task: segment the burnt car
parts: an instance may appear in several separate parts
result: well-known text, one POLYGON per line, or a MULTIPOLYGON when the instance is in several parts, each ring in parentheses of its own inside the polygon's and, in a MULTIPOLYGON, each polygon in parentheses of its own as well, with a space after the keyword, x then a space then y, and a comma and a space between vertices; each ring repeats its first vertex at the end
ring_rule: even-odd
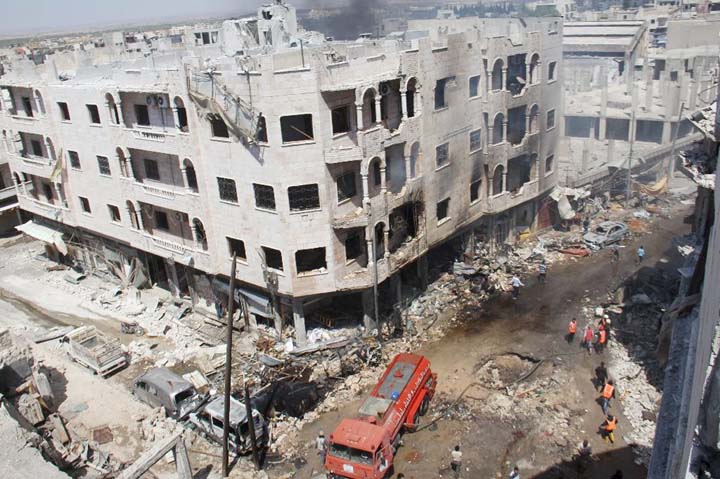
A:
POLYGON ((629 232, 627 225, 625 223, 614 221, 606 221, 596 226, 594 230, 585 234, 582 239, 586 245, 592 249, 597 250, 618 242, 622 240, 629 232))
POLYGON ((207 398, 207 394, 200 394, 190 382, 166 368, 154 368, 147 371, 133 381, 132 392, 140 400, 154 407, 164 407, 169 417, 180 420, 184 419, 191 413, 200 408, 207 398))
MULTIPOLYGON (((224 396, 215 396, 202 408, 188 417, 190 421, 200 433, 219 444, 222 444, 224 421, 224 396)), ((252 449, 250 431, 245 404, 231 397, 230 410, 230 424, 228 441, 231 449, 238 454, 248 454, 252 449)), ((268 433, 267 424, 261 413, 253 408, 252 415, 257 443, 260 448, 267 446, 268 433)))

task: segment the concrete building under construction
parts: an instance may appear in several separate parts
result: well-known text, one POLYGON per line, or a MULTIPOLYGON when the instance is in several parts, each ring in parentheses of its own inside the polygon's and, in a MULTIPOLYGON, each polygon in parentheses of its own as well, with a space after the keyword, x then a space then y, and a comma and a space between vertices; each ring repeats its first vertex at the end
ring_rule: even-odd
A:
POLYGON ((562 26, 558 18, 426 20, 390 37, 344 42, 328 42, 320 34, 299 29, 293 8, 279 0, 260 8, 256 17, 173 30, 172 36, 129 49, 123 35, 97 49, 50 54, 42 64, 14 61, 0 78, 0 158, 8 160, 21 209, 35 216, 23 229, 91 268, 109 269, 134 284, 144 277, 199 305, 213 306, 226 292, 232 254, 236 254, 239 289, 257 318, 279 327, 283 320, 294 325, 297 342, 305 341, 305 316, 340 295, 353 294, 369 328, 374 327, 373 283, 398 294, 401 276, 425 277, 427 251, 472 228, 484 228, 489 241, 505 242, 519 226, 533 228, 549 224, 546 195, 556 185, 555 149, 560 125, 562 26))

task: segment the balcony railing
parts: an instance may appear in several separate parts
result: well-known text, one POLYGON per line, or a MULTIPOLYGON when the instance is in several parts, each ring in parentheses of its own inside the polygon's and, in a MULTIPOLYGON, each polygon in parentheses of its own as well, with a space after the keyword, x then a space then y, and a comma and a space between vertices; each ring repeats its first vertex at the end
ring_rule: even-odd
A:
POLYGON ((175 199, 176 193, 173 191, 145 184, 137 182, 135 184, 142 188, 144 192, 149 195, 167 199, 175 199))

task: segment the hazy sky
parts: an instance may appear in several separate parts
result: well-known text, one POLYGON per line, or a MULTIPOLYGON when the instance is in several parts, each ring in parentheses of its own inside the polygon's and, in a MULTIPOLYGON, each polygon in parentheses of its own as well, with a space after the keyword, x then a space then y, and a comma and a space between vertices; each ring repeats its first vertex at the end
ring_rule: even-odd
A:
MULTIPOLYGON (((269 0, 0 0, 3 5, 2 19, 0 17, 0 35, 15 35, 31 33, 63 31, 80 27, 90 27, 142 22, 154 23, 163 19, 174 20, 179 17, 198 16, 210 16, 227 13, 241 14, 252 10, 262 3, 269 3, 269 0)), ((304 0, 289 1, 298 8, 304 5, 304 0)))

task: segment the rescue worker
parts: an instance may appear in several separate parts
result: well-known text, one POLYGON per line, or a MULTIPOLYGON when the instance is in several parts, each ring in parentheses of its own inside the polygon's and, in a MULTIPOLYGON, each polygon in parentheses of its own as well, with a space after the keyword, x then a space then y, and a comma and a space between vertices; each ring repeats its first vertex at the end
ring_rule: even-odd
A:
POLYGON ((607 411, 610 406, 611 399, 616 397, 616 389, 614 385, 614 381, 611 379, 607 381, 607 382, 603 388, 601 395, 601 406, 604 414, 607 414, 607 411))
POLYGON ((599 366, 595 370, 596 377, 595 378, 595 383, 598 391, 601 392, 604 388, 606 384, 608 377, 608 372, 604 362, 601 362, 599 366))
POLYGON ((644 246, 641 245, 637 250, 637 264, 641 264, 646 254, 644 247, 644 246))
POLYGON ((318 455, 320 455, 322 464, 324 465, 327 451, 326 443, 326 439, 323 431, 321 430, 318 434, 315 441, 316 443, 316 447, 318 455))
POLYGON ((547 266, 545 263, 545 259, 544 261, 543 259, 538 268, 538 272, 539 272, 538 278, 541 283, 545 283, 547 274, 547 266))
POLYGON ((456 444, 455 449, 451 451, 451 466, 455 479, 459 478, 462 464, 462 453, 460 450, 460 446, 456 444))
POLYGON ((566 337, 567 339, 568 344, 571 344, 574 340, 575 335, 577 331, 577 322, 576 318, 572 318, 568 326, 568 333, 566 337))
POLYGON ((587 348, 589 356, 591 353, 592 355, 593 343, 593 331, 590 325, 588 325, 585 330, 582 343, 582 346, 587 348))
POLYGON ((522 282, 517 275, 513 275, 512 279, 511 280, 511 285, 513 289, 512 296, 513 299, 517 299, 519 295, 520 287, 525 286, 522 282))
POLYGON ((607 415, 605 420, 600 427, 600 432, 603 438, 606 442, 609 441, 614 444, 614 431, 616 430, 618 421, 615 417, 611 415, 607 415))
POLYGON ((604 350, 607 340, 607 332, 603 326, 601 325, 598 331, 597 336, 596 353, 601 354, 604 350))

